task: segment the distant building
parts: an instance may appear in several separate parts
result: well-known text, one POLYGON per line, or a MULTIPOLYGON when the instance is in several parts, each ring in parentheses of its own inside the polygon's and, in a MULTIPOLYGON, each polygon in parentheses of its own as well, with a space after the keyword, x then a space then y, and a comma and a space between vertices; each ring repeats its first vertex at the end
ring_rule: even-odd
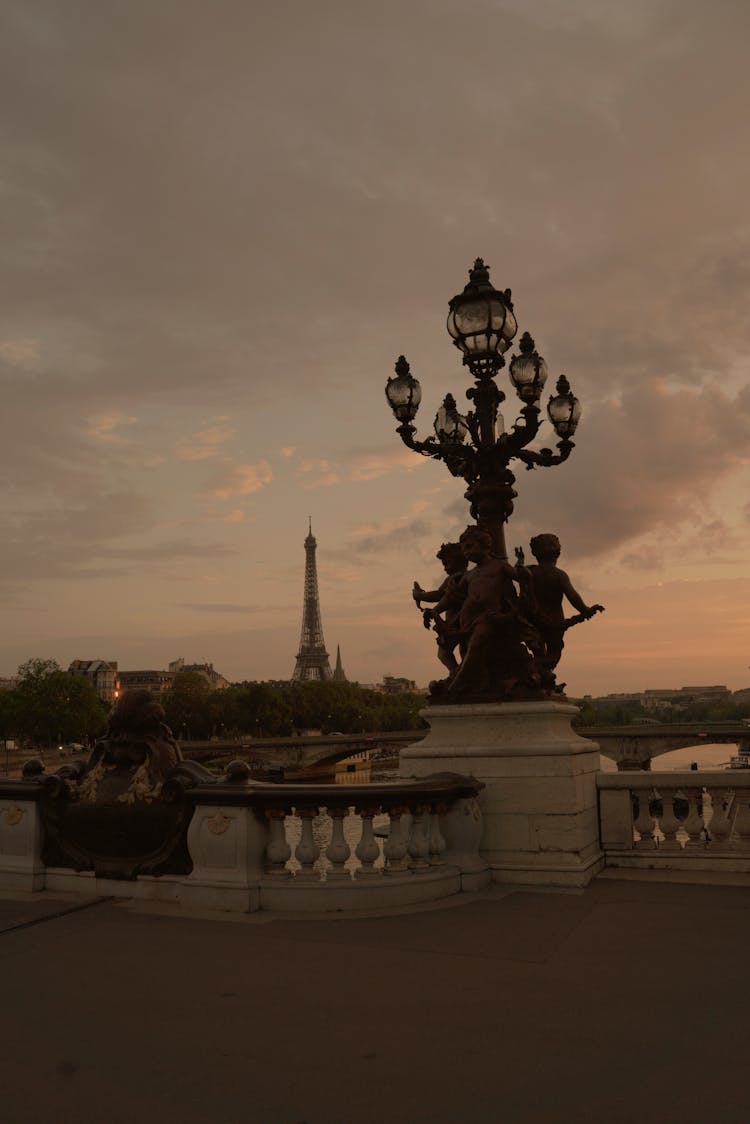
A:
POLYGON ((105 661, 100 659, 90 660, 82 660, 74 659, 68 668, 68 673, 86 678, 91 683, 100 699, 106 703, 111 704, 118 697, 120 689, 117 661, 105 661))
POLYGON ((229 680, 215 670, 212 663, 186 664, 184 659, 180 658, 169 663, 167 670, 146 669, 120 672, 120 681, 122 690, 139 688, 146 689, 159 696, 172 687, 176 676, 183 671, 198 672, 211 689, 221 690, 230 686, 229 680))
POLYGON ((677 710, 684 710, 691 704, 697 702, 718 702, 730 700, 733 696, 726 685, 712 685, 710 686, 687 686, 676 688, 647 689, 641 692, 631 693, 616 693, 594 698, 587 697, 587 701, 591 701, 598 706, 615 706, 625 703, 636 703, 648 710, 668 709, 677 710))
POLYGON ((182 671, 196 672, 202 676, 211 688, 220 690, 228 688, 230 684, 226 678, 215 670, 212 663, 202 663, 186 664, 184 659, 182 658, 170 662, 168 666, 170 672, 176 674, 182 671))
POLYGON ((18 677, 0 677, 0 690, 15 690, 18 685, 18 677))
POLYGON ((711 686, 690 686, 682 687, 677 690, 663 689, 646 689, 641 698, 641 704, 647 709, 655 709, 662 707, 679 710, 687 708, 690 704, 698 702, 719 702, 731 699, 731 693, 726 685, 713 685, 711 686))
POLYGON ((387 694, 398 694, 409 693, 416 694, 425 693, 422 689, 417 687, 416 682, 407 678, 384 675, 382 683, 375 688, 387 694))
POLYGON ((149 669, 145 670, 121 671, 120 676, 121 690, 146 689, 159 696, 171 688, 175 676, 174 672, 162 670, 149 669))

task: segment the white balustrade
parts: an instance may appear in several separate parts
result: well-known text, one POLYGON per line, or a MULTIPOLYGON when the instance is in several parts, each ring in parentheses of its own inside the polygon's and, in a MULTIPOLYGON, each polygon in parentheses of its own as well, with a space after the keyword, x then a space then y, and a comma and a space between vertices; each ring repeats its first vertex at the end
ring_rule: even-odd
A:
POLYGON ((652 785, 650 788, 639 790, 637 794, 638 804, 638 814, 635 824, 635 829, 638 833, 640 845, 644 847, 657 845, 654 835, 654 819, 651 813, 651 800, 656 796, 652 785))
POLYGON ((384 853, 386 861, 385 873, 389 875, 401 874, 408 870, 408 861, 407 857, 408 851, 407 840, 404 835, 402 822, 406 809, 397 807, 391 810, 390 817, 390 831, 384 847, 384 853))
POLYGON ((682 792, 688 802, 688 813, 681 826, 686 836, 685 848, 692 850, 706 845, 707 837, 702 810, 702 789, 685 786, 682 792))
POLYGON ((379 877, 380 871, 375 869, 375 862, 380 858, 380 847, 374 836, 373 826, 374 810, 367 808, 361 808, 360 813, 362 824, 361 837, 355 848, 355 855, 360 864, 359 868, 355 873, 357 878, 379 877))
POLYGON ((296 873, 296 877, 310 879, 319 879, 320 875, 314 866, 320 856, 320 847, 315 840, 313 830, 313 820, 318 812, 312 808, 305 808, 298 812, 301 823, 301 831, 300 840, 295 849, 294 854, 300 868, 296 873))
POLYGON ((273 876, 288 875, 308 883, 317 883, 380 879, 383 875, 400 876, 418 875, 446 865, 446 841, 441 825, 452 804, 443 800, 430 803, 415 799, 405 803, 395 799, 390 807, 348 804, 349 793, 343 788, 334 794, 342 803, 335 802, 329 791, 326 805, 305 804, 298 806, 291 802, 285 815, 279 809, 267 810, 266 817, 269 823, 269 839, 266 851, 267 872, 273 876))
POLYGON ((597 779, 600 807, 601 843, 607 865, 649 871, 670 870, 693 873, 703 881, 710 880, 710 871, 721 870, 728 876, 750 877, 750 771, 696 773, 692 771, 669 773, 641 772, 600 773, 597 779))
POLYGON ((425 870, 429 868, 429 839, 425 831, 424 819, 426 811, 423 805, 419 805, 413 812, 407 849, 410 858, 409 866, 413 871, 425 870))
POLYGON ((662 811, 659 821, 659 830, 661 837, 659 845, 668 849, 677 850, 681 849, 678 832, 682 824, 675 813, 675 799, 677 792, 676 788, 660 787, 659 793, 662 811))
POLYGON ((434 807, 430 814, 429 839, 429 864, 434 867, 444 865, 445 861, 443 857, 446 850, 446 842, 441 830, 441 816, 447 810, 445 804, 439 804, 434 807))
POLYGON ((738 848, 750 846, 750 793, 741 790, 736 793, 734 804, 734 820, 732 833, 730 837, 730 843, 738 848))
POLYGON ((329 812, 332 822, 332 840, 326 851, 326 856, 332 867, 327 873, 327 879, 351 878, 351 874, 345 865, 350 856, 351 850, 344 836, 344 819, 348 814, 349 808, 332 808, 329 812))
POLYGON ((287 841, 284 826, 285 813, 278 809, 267 809, 266 814, 269 824, 269 837, 266 852, 268 867, 268 873, 277 877, 287 877, 291 874, 286 865, 291 855, 291 849, 287 841))
POLYGON ((710 790, 710 796, 712 812, 709 824, 709 831, 712 848, 718 849, 728 842, 731 831, 730 814, 731 794, 723 784, 710 790))

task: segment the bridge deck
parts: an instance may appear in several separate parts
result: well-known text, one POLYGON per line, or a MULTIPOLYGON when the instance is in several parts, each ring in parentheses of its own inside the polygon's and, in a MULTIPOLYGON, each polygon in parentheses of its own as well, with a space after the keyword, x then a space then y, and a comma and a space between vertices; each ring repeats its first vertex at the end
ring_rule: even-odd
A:
POLYGON ((55 1120, 59 1124, 205 1124, 206 1120, 328 1124, 496 1123, 541 1124, 597 1120, 620 1124, 710 1120, 718 1108, 722 1124, 746 1124, 746 1015, 742 992, 750 933, 750 909, 745 888, 669 885, 597 879, 585 892, 537 893, 499 889, 455 907, 399 917, 316 921, 182 919, 142 906, 105 902, 64 914, 71 902, 41 895, 22 901, 0 900, 0 948, 7 966, 3 987, 6 1033, 0 1064, 4 1120, 18 1124, 55 1120), (691 996, 701 996, 711 1025, 703 1029, 690 1020, 691 996))

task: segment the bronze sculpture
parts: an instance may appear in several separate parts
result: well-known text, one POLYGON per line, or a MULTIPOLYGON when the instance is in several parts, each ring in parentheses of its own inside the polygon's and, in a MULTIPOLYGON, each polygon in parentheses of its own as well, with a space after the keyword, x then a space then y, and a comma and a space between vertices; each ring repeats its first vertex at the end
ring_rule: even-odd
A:
POLYGON ((213 779, 211 774, 195 762, 185 761, 166 723, 163 708, 148 690, 125 691, 111 710, 106 734, 95 746, 88 761, 65 765, 54 774, 45 775, 37 769, 34 773, 42 787, 43 858, 47 865, 94 871, 100 876, 133 879, 139 874, 188 873, 192 867, 185 838, 193 809, 186 793, 195 783, 213 779))
POLYGON ((556 686, 554 671, 561 657, 564 645, 564 632, 570 627, 592 617, 597 613, 604 611, 604 606, 597 604, 587 606, 567 575, 556 563, 562 551, 558 537, 551 533, 542 533, 531 538, 529 546, 537 564, 525 567, 523 551, 516 549, 517 565, 519 572, 527 571, 529 583, 530 610, 539 638, 534 654, 539 664, 542 683, 548 688, 561 692, 562 686, 556 686), (564 597, 579 611, 576 615, 566 619, 563 607, 564 597))
POLYGON ((438 657, 448 671, 448 678, 431 685, 432 693, 446 701, 502 701, 506 699, 559 697, 562 691, 555 678, 566 628, 601 611, 601 606, 586 606, 563 571, 556 567, 559 544, 554 535, 535 536, 532 547, 540 550, 536 566, 510 565, 505 544, 505 525, 513 511, 515 477, 509 466, 514 459, 530 470, 562 465, 572 453, 581 407, 564 375, 560 375, 546 411, 558 438, 557 450, 528 448, 540 429, 539 400, 549 372, 528 331, 522 335, 519 352, 509 363, 510 380, 522 402, 519 418, 507 431, 499 407, 507 395, 495 383, 518 328, 511 291, 495 289, 483 259, 476 259, 465 289, 449 301, 448 330, 475 382, 465 393, 472 407, 462 416, 453 395, 447 394, 434 420, 434 435, 418 441, 414 422, 421 400, 421 388, 404 356, 400 356, 385 391, 398 423, 397 431, 405 445, 421 455, 442 461, 454 477, 464 478, 471 517, 478 524, 460 536, 466 559, 475 564, 461 576, 449 574, 439 588, 428 593, 415 583, 413 595, 417 602, 435 602, 423 615, 424 623, 437 631, 438 657), (566 621, 561 608, 565 596, 580 612, 566 621))
MULTIPOLYGON (((431 683, 431 694, 443 701, 480 701, 499 696, 510 699, 523 699, 562 694, 564 686, 556 683, 555 670, 561 656, 566 629, 604 610, 602 605, 587 606, 565 572, 556 565, 560 552, 559 538, 552 534, 536 535, 529 544, 538 564, 526 567, 522 550, 516 550, 516 567, 497 556, 490 536, 480 528, 472 525, 461 534, 460 545, 466 562, 474 564, 462 573, 450 574, 436 591, 425 592, 415 581, 413 595, 417 602, 435 600, 434 608, 423 611, 425 624, 436 629, 439 657, 450 673, 446 679, 431 683), (564 618, 563 597, 579 610, 575 616, 564 618), (460 664, 454 656, 457 648, 461 655, 460 664)), ((454 552, 443 557, 446 568, 456 565, 454 552)))
POLYGON ((443 462, 452 476, 464 479, 470 514, 477 524, 461 535, 463 554, 474 566, 462 574, 453 561, 445 566, 448 575, 439 588, 427 593, 415 582, 413 596, 417 602, 434 601, 434 607, 423 611, 424 622, 437 633, 437 654, 449 677, 432 685, 432 693, 447 701, 546 698, 562 694, 554 673, 560 659, 566 628, 599 612, 603 606, 587 606, 557 563, 561 545, 554 535, 535 535, 531 543, 536 565, 509 565, 505 541, 505 525, 513 510, 515 476, 508 466, 516 459, 529 469, 548 468, 568 460, 581 413, 580 403, 562 374, 548 403, 548 416, 558 438, 557 453, 548 448, 530 448, 541 424, 539 403, 549 370, 527 331, 509 365, 510 380, 523 404, 515 424, 507 430, 498 408, 506 396, 495 382, 518 327, 510 289, 494 289, 486 263, 477 257, 465 289, 449 301, 448 330, 476 384, 465 392, 472 407, 462 416, 453 395, 446 395, 435 417, 434 436, 418 441, 414 421, 423 393, 403 354, 398 357, 395 378, 389 378, 385 394, 398 422, 397 432, 408 449, 443 462), (580 611, 566 621, 562 611, 563 597, 580 611))
POLYGON ((458 617, 461 606, 461 582, 466 573, 468 562, 460 542, 443 543, 436 555, 443 564, 447 576, 436 590, 426 591, 415 581, 413 587, 413 597, 419 609, 422 601, 435 603, 432 609, 423 610, 423 622, 426 628, 434 627, 437 635, 438 658, 453 676, 458 671, 458 664, 454 653, 458 643, 458 617))

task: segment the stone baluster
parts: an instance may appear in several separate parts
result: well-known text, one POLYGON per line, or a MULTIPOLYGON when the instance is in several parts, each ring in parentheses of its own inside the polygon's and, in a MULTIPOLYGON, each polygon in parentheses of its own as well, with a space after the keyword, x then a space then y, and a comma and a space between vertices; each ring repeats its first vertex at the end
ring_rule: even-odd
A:
POLYGON ((279 877, 291 877, 291 873, 285 865, 291 856, 291 849, 286 839, 285 824, 286 813, 280 809, 267 809, 266 814, 270 827, 268 844, 266 850, 266 856, 268 864, 268 874, 279 877))
POLYGON ((407 849, 410 858, 409 869, 416 871, 424 870, 429 868, 429 840, 425 831, 425 819, 426 809, 424 805, 417 805, 413 813, 407 849))
POLYGON ((350 810, 346 807, 335 807, 327 809, 332 822, 332 836, 331 841, 326 851, 326 857, 331 864, 331 869, 327 873, 328 880, 347 879, 352 878, 350 873, 344 865, 351 855, 351 849, 344 836, 343 822, 350 810))
POLYGON ((731 846, 747 850, 750 846, 750 792, 746 788, 737 790, 734 800, 734 821, 730 840, 731 846))
POLYGON ((355 849, 355 854, 361 865, 355 876, 359 878, 380 877, 381 872, 375 869, 374 865, 380 854, 380 849, 377 841, 374 836, 373 827, 373 820, 375 813, 374 808, 362 807, 357 810, 362 819, 362 831, 360 840, 355 849))
POLYGON ((655 795, 655 789, 638 788, 637 793, 639 808, 634 827, 641 837, 638 846, 645 848, 658 845, 654 835, 654 820, 650 810, 650 804, 655 795))
POLYGON ((444 855, 447 845, 441 829, 441 817, 447 810, 447 805, 443 803, 438 803, 432 806, 429 821, 429 862, 431 866, 445 865, 444 855))
POLYGON ((720 849, 728 843, 731 827, 729 813, 730 809, 729 802, 731 794, 723 787, 716 786, 711 788, 710 793, 712 808, 712 813, 709 823, 709 832, 712 850, 720 849))
POLYGON ((310 880, 320 880, 320 873, 313 868, 320 855, 320 849, 313 836, 312 823, 317 814, 317 808, 298 808, 297 814, 301 821, 301 838, 295 850, 295 857, 300 864, 300 868, 295 877, 310 880))
POLYGON ((664 838, 659 845, 667 850, 680 850, 680 842, 677 836, 677 832, 681 825, 681 821, 677 817, 674 806, 677 790, 672 788, 662 787, 660 791, 662 806, 662 814, 660 818, 659 827, 664 838))
POLYGON ((389 834, 384 846, 384 855, 386 860, 385 873, 390 875, 406 873, 408 869, 407 850, 407 843, 404 838, 402 826, 402 816, 407 809, 401 806, 390 809, 390 827, 389 834))
POLYGON ((702 813, 702 788, 692 788, 683 790, 684 795, 688 802, 688 814, 682 824, 683 829, 687 835, 686 849, 696 849, 705 845, 706 839, 704 831, 704 823, 702 813))

